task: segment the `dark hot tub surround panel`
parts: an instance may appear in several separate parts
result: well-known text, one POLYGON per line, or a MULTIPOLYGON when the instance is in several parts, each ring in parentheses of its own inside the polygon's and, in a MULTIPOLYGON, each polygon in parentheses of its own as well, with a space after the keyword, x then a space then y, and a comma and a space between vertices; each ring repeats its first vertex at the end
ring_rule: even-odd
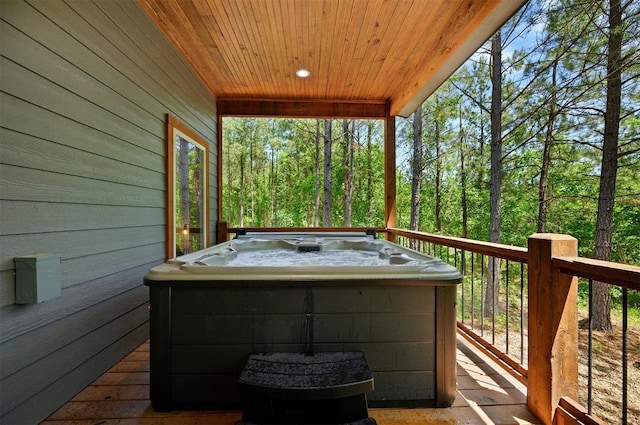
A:
POLYGON ((287 242, 262 236, 233 241, 173 260, 151 270, 144 280, 150 289, 151 363, 151 399, 155 410, 239 407, 244 399, 238 388, 238 378, 250 354, 272 352, 309 353, 362 351, 366 357, 375 381, 375 388, 368 396, 370 406, 451 406, 456 392, 455 325, 456 285, 462 280, 459 272, 441 261, 371 237, 341 237, 347 242, 340 244, 336 236, 284 236, 287 242), (394 260, 380 266, 341 265, 324 267, 309 266, 230 266, 230 258, 247 251, 270 250, 275 244, 278 249, 289 246, 298 255, 312 254, 316 249, 311 246, 332 247, 342 245, 344 257, 355 247, 365 247, 372 255, 394 260))

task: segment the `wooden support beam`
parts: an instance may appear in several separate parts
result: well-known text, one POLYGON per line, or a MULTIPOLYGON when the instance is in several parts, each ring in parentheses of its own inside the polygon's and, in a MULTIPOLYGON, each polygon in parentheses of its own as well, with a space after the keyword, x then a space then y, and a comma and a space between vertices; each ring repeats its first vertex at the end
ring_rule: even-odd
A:
POLYGON ((528 241, 528 274, 529 294, 528 343, 529 347, 527 405, 530 411, 546 424, 551 425, 553 421, 553 416, 562 396, 578 399, 578 339, 577 316, 577 278, 571 275, 564 274, 552 265, 552 257, 565 256, 577 256, 578 246, 576 239, 568 235, 546 234, 533 234, 528 241))
POLYGON ((278 117, 301 118, 339 118, 362 119, 382 119, 386 117, 387 107, 385 101, 340 101, 318 100, 271 100, 249 99, 217 99, 217 110, 218 116, 252 117, 278 117))
MULTIPOLYGON (((387 113, 385 118, 384 137, 384 171, 385 193, 385 213, 384 220, 386 228, 392 228, 396 227, 396 133, 395 116, 392 116, 388 113, 391 105, 387 104, 387 113)), ((391 233, 387 233, 387 237, 392 243, 395 239, 395 235, 391 233)))
POLYGON ((216 149, 217 156, 216 160, 217 168, 216 172, 217 182, 217 203, 216 208, 217 212, 216 221, 216 234, 215 238, 216 244, 226 240, 228 236, 227 231, 228 224, 223 216, 223 117, 218 114, 217 117, 217 144, 216 149))

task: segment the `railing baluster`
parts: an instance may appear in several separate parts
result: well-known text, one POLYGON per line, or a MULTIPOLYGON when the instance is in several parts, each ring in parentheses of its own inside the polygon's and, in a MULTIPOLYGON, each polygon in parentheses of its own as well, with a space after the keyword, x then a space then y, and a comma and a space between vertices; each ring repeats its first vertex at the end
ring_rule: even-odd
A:
POLYGON ((524 303, 524 263, 520 263, 520 348, 521 346, 520 353, 520 360, 521 364, 524 364, 524 318, 525 314, 524 303))
MULTIPOLYGON (((497 283, 493 289, 492 297, 491 302, 492 306, 491 311, 492 333, 492 345, 495 345, 496 317, 496 312, 498 305, 496 305, 496 301, 499 297, 500 279, 500 270, 498 269, 497 276, 493 276, 493 278, 497 283)), ((490 257, 491 261, 491 267, 495 274, 496 268, 496 261, 495 257, 490 257)), ((491 282, 492 287, 495 282, 491 282)))
POLYGON ((474 327, 475 321, 474 323, 475 315, 475 297, 474 293, 475 281, 475 272, 474 261, 475 253, 472 253, 471 258, 471 328, 474 329, 474 327))
POLYGON ((462 281, 460 284, 460 321, 465 324, 464 317, 464 283, 465 271, 461 269, 460 273, 462 273, 462 281))
POLYGON ((505 297, 505 315, 506 337, 506 353, 509 354, 509 336, 510 332, 509 325, 509 261, 506 261, 506 266, 505 297))
POLYGON ((464 270, 464 251, 462 251, 462 258, 461 269, 461 273, 463 277, 461 284, 461 313, 462 311, 461 318, 461 322, 465 324, 465 284, 466 270, 464 270))
POLYGON ((627 288, 622 288, 622 424, 627 425, 628 417, 627 419, 628 384, 628 353, 627 355, 628 347, 628 320, 627 311, 628 307, 627 288))
POLYGON ((485 337, 484 336, 484 307, 485 299, 484 276, 484 254, 481 254, 480 258, 481 260, 481 277, 480 284, 481 284, 480 288, 481 292, 480 297, 480 312, 481 310, 480 318, 481 336, 485 337))
POLYGON ((592 352, 593 346, 592 342, 593 328, 593 281, 589 278, 588 303, 588 338, 587 361, 587 377, 588 381, 587 388, 587 405, 588 413, 591 414, 592 412, 592 352))

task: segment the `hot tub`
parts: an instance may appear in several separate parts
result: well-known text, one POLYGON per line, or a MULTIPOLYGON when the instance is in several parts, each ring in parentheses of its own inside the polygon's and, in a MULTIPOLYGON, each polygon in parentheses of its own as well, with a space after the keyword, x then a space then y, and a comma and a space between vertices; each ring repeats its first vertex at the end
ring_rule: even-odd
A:
POLYGON ((262 234, 244 235, 229 242, 171 260, 150 270, 143 281, 150 289, 151 399, 155 410, 238 407, 242 399, 238 391, 238 377, 249 355, 266 352, 364 352, 374 377, 375 389, 368 395, 371 406, 450 406, 456 395, 456 335, 455 312, 456 286, 461 280, 460 272, 440 260, 364 234, 262 234))

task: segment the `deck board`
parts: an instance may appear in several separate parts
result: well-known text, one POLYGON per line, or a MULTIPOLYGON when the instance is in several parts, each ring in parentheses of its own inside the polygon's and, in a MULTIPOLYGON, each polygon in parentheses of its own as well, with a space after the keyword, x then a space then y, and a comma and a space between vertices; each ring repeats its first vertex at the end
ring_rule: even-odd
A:
MULTIPOLYGON (((176 425, 234 425, 242 416, 241 411, 187 411, 157 412, 152 409, 149 397, 149 342, 140 346, 44 421, 42 425, 176 425)), ((369 415, 377 420, 378 425, 407 425, 431 423, 464 424, 541 424, 526 408, 526 387, 493 362, 490 358, 478 352, 462 338, 458 337, 457 352, 457 396, 452 407, 439 409, 369 408, 369 415)))

